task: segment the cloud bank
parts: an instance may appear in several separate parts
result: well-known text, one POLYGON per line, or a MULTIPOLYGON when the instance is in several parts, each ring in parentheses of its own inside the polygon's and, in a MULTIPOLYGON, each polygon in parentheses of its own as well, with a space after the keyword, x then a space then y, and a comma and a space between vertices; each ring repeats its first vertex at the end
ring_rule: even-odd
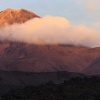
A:
POLYGON ((78 3, 84 5, 88 12, 89 11, 97 11, 95 10, 100 9, 100 0, 74 0, 78 3))
POLYGON ((84 46, 95 47, 100 46, 100 32, 98 32, 95 30, 90 29, 83 25, 75 25, 71 23, 71 22, 66 19, 61 17, 46 16, 42 18, 35 18, 28 21, 22 24, 5 25, 5 26, 0 29, 0 40, 3 41, 7 40, 10 41, 14 41, 23 42, 31 44, 65 44, 80 45, 84 46))

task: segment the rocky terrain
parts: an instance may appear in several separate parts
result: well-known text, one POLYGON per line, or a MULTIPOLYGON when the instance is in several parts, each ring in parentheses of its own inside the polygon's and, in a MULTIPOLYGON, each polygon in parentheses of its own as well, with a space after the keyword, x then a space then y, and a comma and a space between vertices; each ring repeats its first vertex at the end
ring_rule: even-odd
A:
POLYGON ((9 8, 5 10, 0 12, 0 26, 3 26, 5 24, 10 24, 19 23, 23 23, 33 18, 38 17, 39 17, 39 16, 32 12, 28 11, 24 9, 17 10, 15 9, 11 9, 9 8))
POLYGON ((90 66, 83 70, 83 73, 88 74, 89 74, 92 75, 90 74, 94 75, 98 75, 99 77, 100 73, 100 58, 99 58, 95 60, 90 64, 90 66))

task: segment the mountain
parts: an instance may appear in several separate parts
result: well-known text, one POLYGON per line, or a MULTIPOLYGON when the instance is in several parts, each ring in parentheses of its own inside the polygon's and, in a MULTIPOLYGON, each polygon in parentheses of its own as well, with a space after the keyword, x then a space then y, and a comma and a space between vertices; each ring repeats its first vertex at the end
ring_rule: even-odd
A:
POLYGON ((75 46, 51 45, 37 45, 21 43, 10 42, 4 43, 1 42, 0 45, 0 70, 13 71, 21 71, 38 72, 46 72, 61 71, 65 71, 78 72, 89 66, 93 60, 99 57, 100 57, 100 48, 88 48, 75 46))
MULTIPOLYGON (((61 71, 80 72, 91 64, 93 60, 94 60, 99 57, 100 57, 100 47, 95 48, 91 48, 79 46, 67 45, 61 45, 63 44, 55 45, 39 45, 23 43, 19 42, 6 41, 4 42, 0 42, 0 70, 9 71, 15 71, 34 72, 50 72, 61 71)), ((17 23, 23 23, 33 18, 40 18, 39 16, 29 11, 22 9, 18 10, 12 9, 7 9, 1 12, 0 13, 0 25, 17 23)))
POLYGON ((90 66, 83 70, 83 73, 93 75, 100 75, 100 58, 99 58, 95 60, 90 64, 90 66))
MULTIPOLYGON (((0 95, 4 95, 2 94, 8 92, 12 89, 15 88, 22 86, 38 85, 51 81, 51 80, 56 83, 60 83, 73 77, 81 77, 85 76, 83 74, 79 74, 79 72, 81 72, 85 69, 92 63, 93 67, 94 65, 92 62, 96 59, 100 57, 100 47, 92 48, 80 46, 76 46, 67 44, 65 45, 61 44, 55 45, 43 45, 29 44, 20 42, 8 41, 0 41, 0 95)), ((24 9, 17 10, 13 9, 7 9, 5 10, 0 12, 0 25, 1 27, 5 25, 6 24, 11 24, 18 23, 20 24, 25 22, 33 18, 40 18, 40 17, 32 12, 28 11, 24 9)))
POLYGON ((5 24, 9 24, 18 23, 22 23, 27 21, 33 18, 38 17, 39 17, 39 16, 32 12, 28 11, 24 9, 17 10, 8 8, 8 9, 5 10, 0 12, 0 26, 4 25, 5 24))

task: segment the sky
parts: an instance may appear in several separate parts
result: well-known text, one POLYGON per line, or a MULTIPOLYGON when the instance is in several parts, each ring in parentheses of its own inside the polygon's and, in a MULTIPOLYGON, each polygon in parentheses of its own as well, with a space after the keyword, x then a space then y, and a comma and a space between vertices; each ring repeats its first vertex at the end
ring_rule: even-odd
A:
POLYGON ((57 16, 64 17, 69 20, 71 20, 69 21, 75 24, 83 24, 89 27, 100 31, 100 0, 0 0, 0 11, 4 10, 8 8, 12 8, 19 9, 23 8, 31 11, 41 16, 41 17, 47 15, 57 16))

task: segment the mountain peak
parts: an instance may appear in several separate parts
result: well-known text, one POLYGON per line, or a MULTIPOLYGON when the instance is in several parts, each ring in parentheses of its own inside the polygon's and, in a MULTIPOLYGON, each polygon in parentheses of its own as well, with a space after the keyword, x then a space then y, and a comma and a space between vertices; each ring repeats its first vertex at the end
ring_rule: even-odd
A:
POLYGON ((8 8, 4 11, 13 11, 15 9, 8 8))
POLYGON ((32 12, 24 9, 17 9, 19 10, 15 9, 8 8, 5 10, 0 12, 0 26, 1 26, 7 23, 8 24, 19 23, 23 23, 33 18, 38 17, 39 17, 39 16, 32 12))

